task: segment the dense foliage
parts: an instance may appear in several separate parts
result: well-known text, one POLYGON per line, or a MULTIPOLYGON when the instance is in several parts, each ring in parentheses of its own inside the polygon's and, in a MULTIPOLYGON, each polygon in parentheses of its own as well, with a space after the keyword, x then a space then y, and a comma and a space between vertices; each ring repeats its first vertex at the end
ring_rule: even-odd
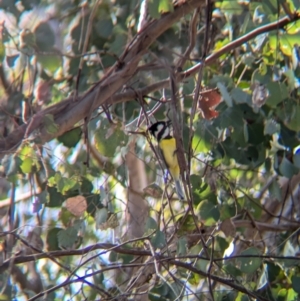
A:
POLYGON ((300 124, 299 84, 300 74, 300 0, 275 1, 129 0, 50 1, 23 0, 19 1, 2 0, 0 4, 0 155, 1 159, 0 172, 0 300, 180 300, 298 300, 300 292, 300 273, 298 254, 300 156, 298 151, 300 124), (170 178, 165 175, 156 148, 156 142, 147 131, 148 126, 157 120, 170 120, 173 125, 186 200, 179 202, 170 178))

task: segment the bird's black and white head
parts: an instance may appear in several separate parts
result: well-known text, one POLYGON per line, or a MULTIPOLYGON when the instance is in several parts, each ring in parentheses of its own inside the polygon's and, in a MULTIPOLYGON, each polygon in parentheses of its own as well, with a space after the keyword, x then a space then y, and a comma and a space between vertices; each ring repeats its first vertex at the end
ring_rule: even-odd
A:
POLYGON ((153 136, 159 141, 163 139, 167 139, 172 137, 171 132, 171 122, 169 121, 160 121, 151 125, 148 129, 153 136))

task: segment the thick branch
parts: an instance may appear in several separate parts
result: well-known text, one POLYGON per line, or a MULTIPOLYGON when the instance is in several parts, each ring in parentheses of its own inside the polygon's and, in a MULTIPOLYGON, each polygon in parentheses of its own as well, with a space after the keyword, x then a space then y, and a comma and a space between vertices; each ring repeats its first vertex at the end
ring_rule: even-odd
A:
MULTIPOLYGON (((207 66, 212 64, 219 58, 224 54, 231 52, 231 51, 261 34, 276 30, 283 28, 287 25, 296 21, 300 19, 300 14, 295 14, 292 19, 285 17, 278 21, 265 25, 254 30, 246 34, 226 45, 216 52, 208 56, 205 60, 205 65, 207 66)), ((136 98, 136 95, 146 95, 155 91, 170 87, 169 86, 169 79, 165 79, 140 89, 135 90, 135 91, 131 89, 120 94, 116 94, 110 98, 108 102, 109 104, 125 102, 136 98)), ((201 62, 183 72, 177 77, 177 81, 181 82, 197 73, 201 65, 201 62)))
POLYGON ((25 136, 29 136, 34 130, 39 129, 39 133, 36 133, 39 139, 39 143, 44 143, 60 135, 69 130, 78 122, 83 119, 93 110, 107 102, 126 82, 132 78, 135 73, 141 59, 153 42, 163 33, 175 23, 179 21, 184 16, 203 4, 205 0, 190 0, 175 8, 173 13, 164 14, 159 20, 151 21, 133 40, 127 47, 121 56, 119 61, 115 64, 100 82, 83 95, 79 97, 74 101, 73 96, 57 104, 44 110, 33 116, 31 122, 23 125, 13 132, 7 137, 0 141, 0 153, 11 151, 22 142, 25 136), (43 123, 43 117, 47 114, 52 114, 55 122, 58 126, 58 131, 54 134, 48 132, 43 123))
MULTIPOLYGON (((121 57, 120 63, 116 64, 100 82, 75 101, 70 97, 38 113, 43 117, 47 114, 52 114, 59 129, 55 134, 49 134, 43 124, 43 118, 39 118, 32 128, 28 131, 29 125, 25 124, 19 127, 6 138, 0 140, 0 157, 12 150, 21 143, 24 138, 25 133, 29 134, 35 130, 40 129, 36 135, 39 139, 39 143, 45 143, 71 129, 76 123, 84 118, 92 108, 93 110, 105 103, 109 104, 114 103, 118 103, 131 100, 136 98, 137 93, 131 90, 120 94, 114 94, 135 74, 139 62, 142 56, 153 42, 167 29, 184 15, 191 12, 196 8, 203 4, 205 0, 191 0, 176 8, 174 13, 165 15, 160 19, 152 22, 147 26, 143 30, 126 49, 121 57)), ((205 65, 213 64, 220 56, 231 51, 246 42, 261 34, 282 28, 291 23, 300 19, 300 14, 295 14, 292 19, 285 17, 280 20, 261 27, 252 31, 247 34, 228 44, 218 51, 212 54, 206 58, 205 65)), ((169 80, 167 79, 137 91, 141 96, 169 86, 169 80)), ((201 63, 199 63, 194 66, 177 77, 177 81, 181 81, 193 75, 200 69, 201 63)))

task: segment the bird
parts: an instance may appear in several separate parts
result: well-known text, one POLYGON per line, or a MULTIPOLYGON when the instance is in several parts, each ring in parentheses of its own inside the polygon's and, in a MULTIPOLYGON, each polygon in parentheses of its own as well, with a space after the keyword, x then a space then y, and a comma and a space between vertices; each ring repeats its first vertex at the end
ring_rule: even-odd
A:
POLYGON ((178 162, 177 156, 176 141, 172 134, 171 121, 159 121, 149 126, 148 131, 156 138, 158 145, 158 149, 161 156, 166 166, 174 181, 175 185, 176 192, 180 200, 184 200, 184 193, 181 186, 180 175, 180 168, 178 162))

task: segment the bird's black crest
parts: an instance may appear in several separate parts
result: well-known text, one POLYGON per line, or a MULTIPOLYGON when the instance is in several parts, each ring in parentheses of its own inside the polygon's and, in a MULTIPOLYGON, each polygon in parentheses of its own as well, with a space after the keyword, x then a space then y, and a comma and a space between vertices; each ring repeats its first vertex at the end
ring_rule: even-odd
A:
POLYGON ((164 138, 166 139, 171 138, 170 129, 171 121, 158 121, 150 126, 148 129, 153 136, 159 141, 163 138, 164 138), (167 134, 166 136, 166 132, 167 130, 167 134))

